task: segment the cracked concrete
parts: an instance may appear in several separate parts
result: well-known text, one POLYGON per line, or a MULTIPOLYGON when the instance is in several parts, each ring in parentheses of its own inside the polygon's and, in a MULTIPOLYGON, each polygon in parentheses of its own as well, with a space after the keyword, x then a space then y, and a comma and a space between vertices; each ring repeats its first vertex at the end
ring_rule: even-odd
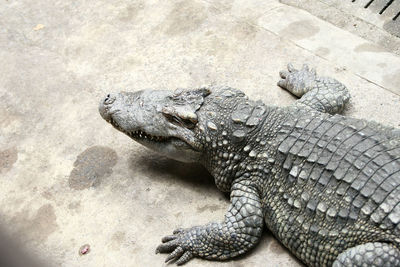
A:
MULTIPOLYGON (((162 266, 166 255, 155 255, 154 250, 162 237, 178 227, 187 227, 222 219, 229 202, 228 198, 216 189, 211 178, 202 167, 178 163, 161 157, 133 142, 103 121, 97 110, 98 100, 108 92, 149 88, 164 88, 191 87, 207 84, 227 85, 242 89, 251 97, 275 105, 289 105, 294 98, 276 86, 279 71, 291 60, 298 65, 307 62, 316 67, 320 74, 333 76, 347 85, 353 97, 352 106, 345 112, 349 116, 373 120, 396 127, 400 126, 400 57, 379 45, 318 18, 303 10, 274 1, 219 1, 207 0, 157 1, 33 1, 6 1, 0 8, 0 56, 3 60, 0 76, 0 201, 1 224, 10 235, 22 242, 31 253, 54 266, 162 266), (90 245, 89 253, 79 256, 79 248, 86 244, 90 245)), ((266 231, 259 246, 246 256, 228 262, 210 262, 194 259, 187 266, 301 266, 299 262, 266 231)))

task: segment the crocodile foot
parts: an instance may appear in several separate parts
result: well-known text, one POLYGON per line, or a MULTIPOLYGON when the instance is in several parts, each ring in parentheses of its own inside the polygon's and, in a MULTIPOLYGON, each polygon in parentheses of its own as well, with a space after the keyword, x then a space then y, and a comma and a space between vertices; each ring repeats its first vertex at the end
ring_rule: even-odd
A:
POLYGON ((300 97, 312 88, 314 87, 317 77, 315 68, 310 70, 307 64, 303 65, 302 69, 296 70, 290 62, 287 66, 287 70, 280 71, 280 76, 282 79, 278 82, 278 86, 279 86, 285 89, 298 97, 300 97))
POLYGON ((174 231, 173 235, 165 236, 162 240, 162 244, 159 245, 156 250, 156 253, 170 253, 166 258, 165 262, 174 262, 178 265, 182 265, 192 259, 194 256, 193 250, 191 244, 191 239, 192 235, 190 229, 186 230, 181 228, 174 231))

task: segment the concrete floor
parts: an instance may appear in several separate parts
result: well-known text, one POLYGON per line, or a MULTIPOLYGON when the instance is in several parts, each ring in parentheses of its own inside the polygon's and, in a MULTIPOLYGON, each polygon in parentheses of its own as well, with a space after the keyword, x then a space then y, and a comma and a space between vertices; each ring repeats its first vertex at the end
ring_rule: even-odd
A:
MULTIPOLYGON (((400 122, 400 57, 371 42, 322 20, 302 10, 274 1, 187 0, 179 1, 125 1, 87 0, 83 1, 9 0, 0 5, 0 57, 3 63, 0 69, 0 222, 10 235, 22 242, 30 252, 54 266, 163 266, 166 255, 153 254, 161 238, 179 226, 187 227, 222 219, 229 202, 228 198, 216 189, 210 176, 201 167, 181 164, 159 156, 145 149, 111 127, 97 113, 98 102, 107 92, 148 88, 163 88, 192 87, 207 84, 227 85, 242 89, 251 97, 275 105, 289 105, 294 98, 276 86, 279 71, 291 60, 297 65, 307 62, 316 67, 320 74, 333 76, 347 85, 353 97, 352 103, 346 114, 353 117, 369 119, 398 127, 400 122), (92 248, 88 254, 79 256, 79 247, 87 243, 92 248)), ((228 262, 210 262, 194 259, 186 266, 297 266, 302 265, 266 231, 260 245, 246 256, 228 262)))

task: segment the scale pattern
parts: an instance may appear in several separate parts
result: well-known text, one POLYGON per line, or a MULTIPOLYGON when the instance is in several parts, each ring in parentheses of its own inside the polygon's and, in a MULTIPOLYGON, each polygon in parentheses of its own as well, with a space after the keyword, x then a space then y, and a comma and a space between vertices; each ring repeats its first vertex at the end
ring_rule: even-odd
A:
POLYGON ((266 205, 272 205, 272 216, 267 216, 267 223, 283 242, 287 246, 304 261, 310 265, 331 265, 339 253, 358 244, 379 241, 391 242, 399 246, 400 231, 399 227, 400 179, 400 139, 396 139, 394 134, 379 132, 376 124, 337 115, 332 116, 321 114, 315 114, 293 109, 289 114, 297 114, 286 119, 277 135, 277 160, 274 168, 281 170, 277 182, 265 182, 266 205), (271 187, 277 188, 273 198, 269 197, 271 187), (284 221, 283 225, 275 222, 280 219, 284 221))

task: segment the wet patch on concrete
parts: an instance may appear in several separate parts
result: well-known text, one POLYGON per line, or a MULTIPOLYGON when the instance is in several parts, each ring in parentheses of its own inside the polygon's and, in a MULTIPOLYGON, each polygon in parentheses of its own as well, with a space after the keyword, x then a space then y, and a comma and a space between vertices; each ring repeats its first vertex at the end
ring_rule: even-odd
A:
POLYGON ((53 206, 51 204, 47 204, 39 208, 35 216, 30 222, 30 227, 27 229, 31 229, 33 234, 36 234, 38 240, 45 240, 54 232, 58 229, 58 226, 56 221, 56 217, 53 206))
POLYGON ((28 215, 30 210, 26 209, 16 215, 11 221, 11 225, 16 225, 18 232, 18 238, 26 241, 26 239, 36 242, 41 243, 47 240, 47 238, 59 228, 59 227, 56 221, 57 218, 53 206, 50 204, 45 204, 37 210, 36 214, 31 218, 28 215), (21 231, 23 234, 19 235, 21 231))
POLYGON ((386 50, 381 47, 371 43, 366 43, 359 45, 353 50, 356 52, 372 52, 377 53, 386 52, 386 50))
POLYGON ((259 29, 256 22, 251 20, 242 20, 237 23, 236 24, 232 30, 235 37, 240 40, 244 40, 247 42, 251 39, 255 38, 256 35, 259 30, 259 29))
POLYGON ((69 184, 70 188, 77 190, 82 190, 88 188, 97 186, 101 183, 103 179, 111 175, 112 171, 112 167, 117 163, 118 157, 116 153, 113 149, 107 147, 101 146, 94 146, 89 148, 84 151, 79 155, 74 163, 74 168, 71 172, 69 178, 69 184))
POLYGON ((79 212, 81 207, 81 202, 79 201, 76 201, 69 203, 67 207, 68 207, 69 210, 73 210, 79 212))
POLYGON ((329 55, 330 51, 328 48, 324 47, 319 47, 318 49, 317 47, 316 54, 323 57, 329 55))
POLYGON ((16 148, 14 147, 1 151, 0 152, 0 173, 9 171, 13 166, 16 161, 17 161, 18 157, 18 152, 16 148))
POLYGON ((165 33, 172 36, 177 35, 184 34, 198 29, 207 17, 206 9, 202 4, 196 1, 190 0, 175 3, 171 11, 167 16, 160 26, 161 26, 165 33))
POLYGON ((296 40, 299 40, 312 37, 313 36, 318 33, 320 29, 316 25, 315 26, 311 20, 303 20, 299 21, 296 21, 289 24, 286 28, 282 29, 279 33, 279 35, 288 37, 288 38, 296 40))

